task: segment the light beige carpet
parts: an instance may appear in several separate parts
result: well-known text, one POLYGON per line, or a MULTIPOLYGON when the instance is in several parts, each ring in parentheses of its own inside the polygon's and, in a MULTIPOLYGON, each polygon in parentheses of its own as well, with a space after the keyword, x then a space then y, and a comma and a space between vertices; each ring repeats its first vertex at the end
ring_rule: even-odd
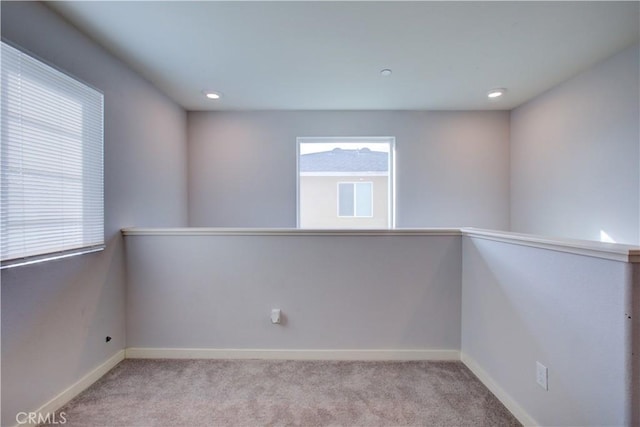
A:
POLYGON ((518 422, 476 377, 460 362, 356 362, 300 361, 140 360, 129 359, 122 362, 92 386, 60 410, 65 413, 67 427, 117 426, 122 427, 147 426, 434 426, 520 426, 518 422))

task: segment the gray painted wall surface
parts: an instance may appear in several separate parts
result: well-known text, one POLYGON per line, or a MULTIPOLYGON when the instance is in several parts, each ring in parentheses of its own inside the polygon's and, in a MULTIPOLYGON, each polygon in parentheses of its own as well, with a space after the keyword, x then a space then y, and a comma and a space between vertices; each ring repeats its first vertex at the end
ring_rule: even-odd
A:
POLYGON ((108 245, 104 252, 2 271, 2 425, 14 425, 16 412, 35 410, 125 346, 125 284, 123 245, 119 231, 121 227, 138 225, 175 226, 186 225, 186 115, 182 109, 129 69, 67 24, 42 4, 27 2, 2 2, 2 36, 103 91, 105 97, 105 234, 108 245), (114 337, 110 343, 104 343, 107 335, 114 337))
POLYGON ((623 51, 518 108, 511 112, 511 231, 594 240, 600 240, 600 230, 604 231, 618 243, 640 244, 640 92, 639 45, 623 51))
POLYGON ((632 274, 631 264, 478 239, 463 237, 462 335, 462 352, 474 359, 495 381, 508 394, 541 425, 549 426, 630 425, 631 340, 632 320, 627 317, 632 314, 631 300, 632 274), (536 360, 548 367, 549 391, 544 391, 536 382, 536 360))
POLYGON ((189 217, 191 226, 246 227, 296 227, 296 137, 311 136, 396 136, 396 223, 398 227, 449 227, 470 226, 509 230, 509 113, 501 111, 486 112, 344 111, 300 111, 294 112, 188 112, 189 146, 189 217))
POLYGON ((631 425, 632 396, 638 394, 638 356, 632 357, 632 349, 639 344, 632 331, 637 330, 639 276, 631 264, 467 237, 445 236, 129 236, 125 237, 128 268, 127 309, 127 346, 147 348, 327 349, 462 349, 518 404, 541 425, 631 425), (544 391, 535 382, 535 361, 539 361, 549 368, 549 391, 544 391), (281 308, 287 320, 283 326, 271 325, 269 318, 271 308, 281 308))
POLYGON ((460 346, 461 250, 460 236, 126 236, 126 247, 128 266, 127 310, 127 347, 170 348, 306 349, 411 349, 458 350, 460 346), (269 317, 271 308, 280 308, 287 319, 285 326, 271 325, 269 317))

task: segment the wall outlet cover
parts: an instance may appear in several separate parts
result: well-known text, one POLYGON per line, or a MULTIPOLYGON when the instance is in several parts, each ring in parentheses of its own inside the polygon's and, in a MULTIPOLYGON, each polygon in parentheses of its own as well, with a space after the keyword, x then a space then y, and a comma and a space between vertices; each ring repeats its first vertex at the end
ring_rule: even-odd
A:
POLYGON ((536 362, 536 381, 544 390, 548 390, 548 371, 547 367, 543 365, 539 362, 536 362))
POLYGON ((271 314, 271 322, 274 324, 280 324, 281 322, 281 310, 279 309, 272 309, 271 314))

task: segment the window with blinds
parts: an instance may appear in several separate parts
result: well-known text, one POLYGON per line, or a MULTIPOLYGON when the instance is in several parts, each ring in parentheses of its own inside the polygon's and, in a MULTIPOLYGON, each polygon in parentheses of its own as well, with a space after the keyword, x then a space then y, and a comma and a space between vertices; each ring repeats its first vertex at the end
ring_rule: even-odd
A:
POLYGON ((3 42, 1 48, 1 68, 0 225, 0 254, 3 268, 101 249, 104 243, 103 186, 103 95, 94 89, 3 42))

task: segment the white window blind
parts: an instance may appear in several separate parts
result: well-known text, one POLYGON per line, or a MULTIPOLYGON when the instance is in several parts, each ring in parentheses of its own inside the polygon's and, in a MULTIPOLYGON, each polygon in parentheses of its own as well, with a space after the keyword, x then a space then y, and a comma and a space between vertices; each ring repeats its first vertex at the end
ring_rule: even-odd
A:
POLYGON ((103 187, 103 94, 3 42, 2 46, 1 87, 0 216, 0 253, 3 267, 53 257, 100 249, 104 244, 103 187))

